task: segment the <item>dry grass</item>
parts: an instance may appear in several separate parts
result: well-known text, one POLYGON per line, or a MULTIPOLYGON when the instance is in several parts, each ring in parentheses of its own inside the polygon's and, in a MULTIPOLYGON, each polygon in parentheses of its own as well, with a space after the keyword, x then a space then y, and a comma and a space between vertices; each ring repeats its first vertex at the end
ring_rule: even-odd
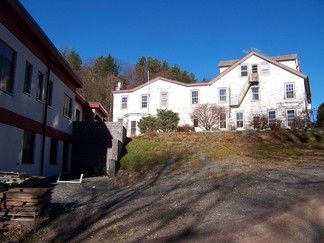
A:
POLYGON ((292 166, 301 165, 309 162, 324 161, 324 136, 322 132, 300 132, 284 130, 278 131, 267 131, 257 132, 253 131, 239 132, 197 133, 152 134, 148 136, 133 138, 131 142, 126 146, 127 154, 122 158, 121 163, 122 169, 130 171, 133 175, 133 179, 136 180, 147 174, 152 173, 152 168, 158 165, 166 164, 169 160, 174 160, 181 166, 185 165, 188 166, 192 163, 195 163, 206 160, 233 159, 244 159, 254 161, 254 165, 276 164, 280 166, 292 166))

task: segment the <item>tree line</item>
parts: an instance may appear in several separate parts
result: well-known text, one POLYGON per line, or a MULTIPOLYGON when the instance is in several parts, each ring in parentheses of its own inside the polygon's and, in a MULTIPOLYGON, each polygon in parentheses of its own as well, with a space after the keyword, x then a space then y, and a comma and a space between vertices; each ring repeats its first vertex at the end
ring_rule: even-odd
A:
POLYGON ((165 60, 159 60, 156 58, 141 56, 136 64, 125 64, 120 62, 109 54, 106 56, 99 56, 96 58, 82 61, 79 54, 74 50, 65 49, 61 51, 62 55, 83 82, 83 88, 78 90, 78 93, 88 100, 100 102, 107 111, 110 119, 112 119, 113 99, 112 91, 116 88, 118 82, 122 83, 122 89, 132 88, 153 79, 158 76, 186 83, 192 83, 197 82, 195 75, 192 73, 181 69, 177 64, 171 65, 165 60))

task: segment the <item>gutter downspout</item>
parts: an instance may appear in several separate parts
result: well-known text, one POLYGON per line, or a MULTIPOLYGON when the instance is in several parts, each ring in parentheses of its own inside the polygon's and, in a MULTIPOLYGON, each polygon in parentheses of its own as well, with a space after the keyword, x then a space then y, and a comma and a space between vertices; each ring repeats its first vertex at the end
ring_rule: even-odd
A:
POLYGON ((42 145, 41 152, 40 171, 40 176, 43 176, 44 172, 45 154, 45 141, 46 135, 47 117, 48 104, 49 90, 50 77, 51 67, 51 63, 54 62, 55 62, 55 60, 53 56, 50 56, 48 60, 48 65, 46 85, 46 89, 44 101, 45 105, 44 110, 42 133, 42 145))

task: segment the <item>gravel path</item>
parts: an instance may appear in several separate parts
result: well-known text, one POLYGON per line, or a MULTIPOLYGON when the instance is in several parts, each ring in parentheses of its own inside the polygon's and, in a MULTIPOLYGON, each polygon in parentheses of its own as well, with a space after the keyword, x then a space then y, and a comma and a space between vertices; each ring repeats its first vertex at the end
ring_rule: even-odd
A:
POLYGON ((319 162, 301 166, 285 168, 281 166, 263 166, 255 165, 253 161, 231 160, 222 160, 218 161, 207 161, 197 165, 174 169, 176 165, 172 160, 167 165, 156 168, 153 173, 147 175, 140 184, 128 186, 116 186, 125 176, 118 176, 111 180, 104 177, 85 178, 83 184, 59 184, 55 186, 52 197, 52 201, 55 213, 48 221, 44 221, 29 239, 35 242, 185 242, 258 242, 262 241, 281 242, 324 242, 324 162, 319 162))

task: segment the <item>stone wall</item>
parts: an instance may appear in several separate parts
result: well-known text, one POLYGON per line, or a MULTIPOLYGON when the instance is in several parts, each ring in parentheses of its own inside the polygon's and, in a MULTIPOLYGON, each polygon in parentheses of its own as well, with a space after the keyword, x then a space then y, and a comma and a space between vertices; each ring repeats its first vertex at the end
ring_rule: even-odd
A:
POLYGON ((82 173, 87 176, 94 175, 105 175, 112 176, 116 173, 116 168, 126 137, 126 132, 121 123, 105 122, 74 122, 73 127, 72 165, 70 170, 74 174, 80 174, 82 173))

